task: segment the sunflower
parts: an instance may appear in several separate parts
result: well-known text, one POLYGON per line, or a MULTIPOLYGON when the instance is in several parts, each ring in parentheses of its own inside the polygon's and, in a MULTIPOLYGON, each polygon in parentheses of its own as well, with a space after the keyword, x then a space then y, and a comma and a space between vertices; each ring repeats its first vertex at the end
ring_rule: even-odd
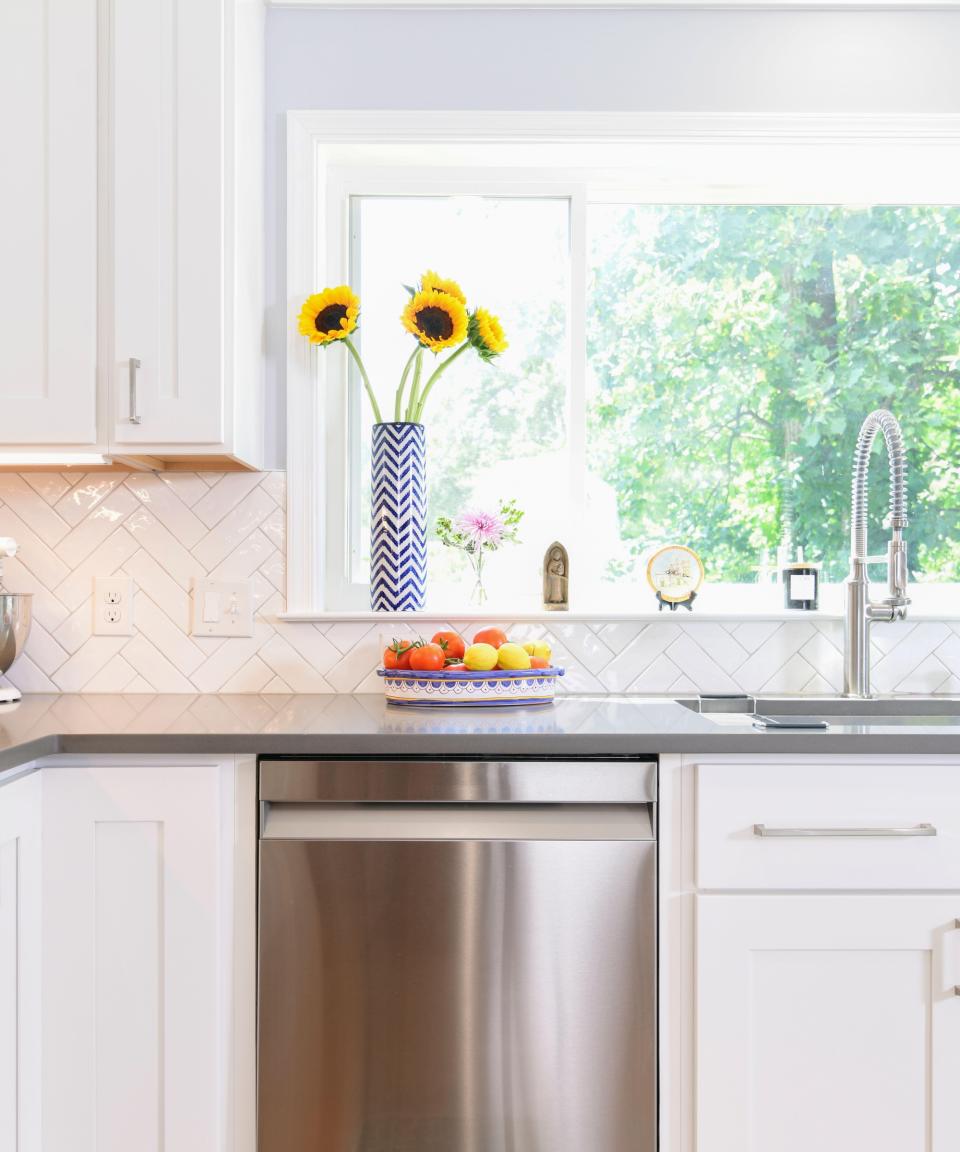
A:
POLYGON ((422 346, 436 353, 442 350, 459 344, 467 338, 468 316, 464 304, 454 296, 434 289, 418 291, 406 306, 401 316, 402 324, 407 331, 416 336, 422 346))
POLYGON ((314 344, 324 345, 345 338, 358 327, 360 300, 347 285, 324 289, 308 297, 301 308, 298 325, 300 333, 305 336, 314 344))
POLYGON ((453 297, 466 305, 466 295, 456 281, 442 278, 435 272, 429 270, 421 277, 420 291, 423 292, 432 290, 444 293, 453 297))
POLYGON ((489 361, 506 350, 508 346, 500 320, 483 308, 477 308, 469 317, 468 334, 469 341, 483 360, 489 361))

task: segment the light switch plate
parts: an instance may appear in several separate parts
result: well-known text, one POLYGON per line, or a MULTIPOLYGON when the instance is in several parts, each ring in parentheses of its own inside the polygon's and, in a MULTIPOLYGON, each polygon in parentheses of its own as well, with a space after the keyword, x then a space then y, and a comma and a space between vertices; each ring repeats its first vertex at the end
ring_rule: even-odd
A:
POLYGON ((234 581, 205 579, 195 579, 193 591, 193 635, 208 636, 244 637, 253 635, 252 586, 250 580, 234 581))
POLYGON ((124 575, 94 578, 93 613, 93 635, 131 636, 134 634, 133 621, 133 608, 134 586, 132 578, 124 575))

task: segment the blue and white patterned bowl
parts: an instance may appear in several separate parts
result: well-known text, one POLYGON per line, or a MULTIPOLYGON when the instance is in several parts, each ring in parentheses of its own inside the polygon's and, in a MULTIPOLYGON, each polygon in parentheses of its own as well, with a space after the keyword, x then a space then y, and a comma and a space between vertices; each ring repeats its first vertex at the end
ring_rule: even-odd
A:
POLYGON ((378 675, 383 678, 386 698, 389 704, 421 707, 449 706, 470 707, 547 705, 554 701, 558 678, 564 674, 564 668, 552 668, 509 671, 436 671, 378 670, 378 675))

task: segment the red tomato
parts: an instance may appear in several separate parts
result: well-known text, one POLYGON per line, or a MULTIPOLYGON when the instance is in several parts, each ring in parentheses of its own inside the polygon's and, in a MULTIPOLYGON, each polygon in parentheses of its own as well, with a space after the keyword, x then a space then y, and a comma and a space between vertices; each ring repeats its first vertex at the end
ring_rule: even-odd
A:
POLYGON ((466 665, 461 662, 446 664, 445 671, 456 671, 456 672, 468 670, 466 665))
POLYGON ((483 643, 488 644, 497 649, 507 642, 507 636, 502 630, 492 627, 480 630, 475 635, 473 639, 473 644, 478 644, 483 643))
POLYGON ((440 645, 448 659, 461 660, 465 651, 465 645, 463 640, 455 631, 440 631, 433 636, 432 643, 440 645))
POLYGON ((415 648, 410 654, 410 669, 417 671, 437 671, 443 668, 445 660, 444 649, 438 644, 429 643, 415 648))
POLYGON ((533 656, 531 658, 531 668, 538 669, 545 669, 550 667, 549 661, 541 657, 533 656))
POLYGON ((388 670, 396 669, 403 670, 409 670, 411 666, 410 662, 411 654, 420 642, 394 640, 391 646, 384 650, 383 657, 384 668, 388 670))

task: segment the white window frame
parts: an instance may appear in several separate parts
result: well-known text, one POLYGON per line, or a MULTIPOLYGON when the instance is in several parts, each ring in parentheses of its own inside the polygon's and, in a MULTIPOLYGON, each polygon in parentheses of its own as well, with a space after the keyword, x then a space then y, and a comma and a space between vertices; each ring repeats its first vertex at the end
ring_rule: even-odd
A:
MULTIPOLYGON (((556 199, 569 202, 571 262, 585 264, 585 184, 562 172, 539 172, 536 181, 515 171, 495 174, 454 166, 439 168, 412 167, 394 175, 368 166, 338 166, 328 182, 328 252, 338 251, 341 264, 328 265, 326 283, 359 283, 358 248, 354 240, 352 215, 346 225, 346 250, 341 237, 342 222, 354 198, 377 195, 439 197, 454 195, 556 199)), ((343 477, 343 491, 328 491, 324 602, 350 612, 369 608, 369 582, 353 581, 350 575, 359 541, 353 537, 358 525, 354 507, 359 488, 360 460, 357 452, 360 409, 367 403, 354 364, 345 356, 337 356, 327 369, 331 394, 327 446, 328 475, 343 477)), ((570 335, 567 442, 574 477, 586 477, 586 370, 584 270, 571 267, 572 292, 568 304, 570 335)), ((572 514, 579 523, 585 511, 585 485, 581 482, 572 486, 572 514)))
MULTIPOLYGON (((368 586, 349 580, 348 430, 350 421, 347 358, 320 354, 298 334, 293 320, 304 297, 322 285, 349 281, 349 197, 367 194, 492 194, 569 197, 571 204, 571 339, 569 444, 578 476, 586 476, 585 409, 586 207, 588 187, 614 187, 604 167, 511 166, 502 157, 538 146, 553 158, 578 145, 607 157, 629 149, 688 157, 686 171, 681 161, 671 194, 650 172, 624 194, 655 203, 675 201, 784 202, 784 192, 775 187, 705 185, 690 165, 689 156, 713 155, 720 180, 731 149, 759 164, 772 156, 806 158, 818 147, 838 158, 875 155, 876 148, 907 148, 910 156, 900 178, 909 182, 915 169, 956 190, 960 176, 960 116, 784 116, 780 117, 554 113, 296 112, 287 113, 287 436, 288 520, 287 618, 368 617, 368 586), (478 148, 494 152, 497 161, 487 167, 462 162, 478 148)), ((750 616, 750 599, 732 585, 723 610, 750 616)), ((958 586, 923 586, 930 611, 958 586)), ((924 195, 919 200, 956 202, 956 192, 949 196, 924 195)), ((824 200, 824 196, 787 195, 790 200, 824 200)), ((886 202, 911 202, 902 192, 886 202)))

